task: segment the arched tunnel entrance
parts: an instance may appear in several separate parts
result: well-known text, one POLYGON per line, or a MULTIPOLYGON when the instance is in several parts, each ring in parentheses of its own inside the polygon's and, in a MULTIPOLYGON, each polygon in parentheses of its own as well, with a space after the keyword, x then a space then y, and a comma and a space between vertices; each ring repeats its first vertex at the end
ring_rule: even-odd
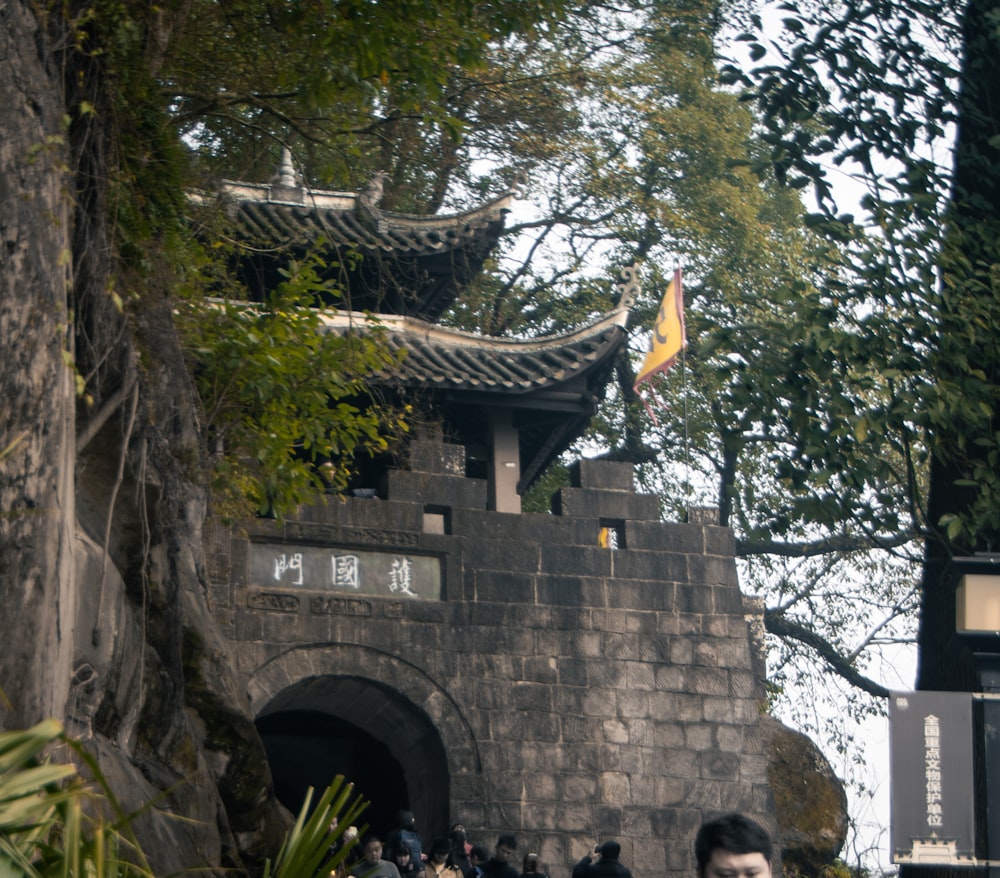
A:
POLYGON ((309 678, 280 691, 257 715, 256 725, 264 743, 278 800, 296 814, 310 785, 320 791, 339 773, 355 784, 355 790, 371 803, 360 819, 383 837, 394 827, 399 809, 412 810, 425 843, 448 830, 450 777, 444 744, 431 719, 402 693, 384 685, 358 677, 329 675, 309 678))

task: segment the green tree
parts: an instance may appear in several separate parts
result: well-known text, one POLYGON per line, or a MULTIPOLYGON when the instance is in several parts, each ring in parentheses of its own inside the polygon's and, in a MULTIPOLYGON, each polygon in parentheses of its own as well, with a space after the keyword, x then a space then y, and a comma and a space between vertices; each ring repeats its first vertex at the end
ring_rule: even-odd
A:
MULTIPOLYGON (((913 423, 913 402, 926 380, 915 368, 913 345, 926 334, 925 314, 908 314, 905 297, 884 301, 872 279, 858 279, 857 261, 890 267, 900 263, 907 240, 933 251, 928 230, 886 213, 871 232, 833 215, 806 215, 802 200, 807 174, 773 161, 775 138, 719 74, 719 21, 746 11, 710 4, 633 3, 614 11, 608 3, 572 11, 559 34, 504 45, 494 69, 481 71, 465 93, 480 119, 500 119, 502 126, 469 124, 468 156, 487 155, 503 173, 525 169, 533 212, 515 224, 520 243, 453 316, 456 323, 501 334, 574 325, 610 305, 614 267, 642 259, 643 290, 635 311, 633 345, 618 363, 617 378, 592 433, 576 452, 601 452, 638 463, 640 481, 663 498, 665 516, 684 517, 691 506, 712 505, 737 534, 743 589, 764 596, 771 686, 786 715, 844 757, 839 770, 854 771, 850 723, 882 709, 887 688, 907 684, 890 667, 895 645, 912 641, 920 595, 914 578, 926 519, 928 444, 913 423), (655 424, 632 392, 635 371, 666 282, 676 264, 684 266, 689 345, 685 358, 656 386, 655 424), (503 109, 533 107, 540 124, 526 134, 503 109), (837 709, 815 710, 820 700, 837 709), (795 699, 805 689, 817 697, 795 699)), ((547 478, 527 509, 546 510, 552 481, 547 478)), ((821 127, 804 119, 793 134, 820 138, 821 127)), ((467 181, 472 192, 491 185, 487 178, 467 181)), ((909 269, 914 288, 929 279, 909 269)))
MULTIPOLYGON (((992 28, 997 11, 992 3, 886 4, 875 17, 856 4, 789 19, 790 47, 782 63, 760 68, 756 96, 770 124, 771 157, 787 170, 815 183, 823 212, 814 219, 825 233, 852 236, 850 290, 865 289, 881 309, 894 355, 879 368, 892 376, 899 389, 899 417, 880 421, 887 446, 907 435, 911 447, 928 449, 927 478, 915 467, 911 492, 924 546, 919 643, 919 686, 932 689, 969 684, 969 666, 954 635, 954 587, 947 566, 950 558, 993 547, 997 531, 995 456, 996 364, 994 267, 997 263, 997 173, 991 157, 998 123, 984 97, 996 80, 992 28), (831 187, 817 159, 832 152, 836 162, 853 162, 872 184, 864 205, 876 234, 864 235, 852 218, 834 216, 831 187), (931 160, 951 135, 949 124, 958 128, 953 164, 931 160)), ((753 52, 762 60, 766 49, 758 43, 753 52)))
MULTIPOLYGON (((818 675, 829 666, 868 693, 882 696, 887 688, 867 666, 880 644, 903 638, 917 598, 911 579, 914 545, 923 525, 920 487, 925 481, 926 448, 909 426, 912 359, 892 318, 896 305, 882 306, 869 288, 852 280, 852 253, 864 245, 874 258, 892 256, 878 237, 855 240, 852 227, 804 216, 799 185, 783 187, 787 171, 771 172, 771 143, 760 135, 748 106, 722 85, 717 67, 720 16, 740 14, 739 6, 634 2, 626 7, 595 4, 572 12, 559 32, 501 46, 496 65, 467 87, 479 119, 500 119, 500 125, 472 123, 463 150, 489 157, 505 171, 531 168, 533 214, 513 228, 520 236, 517 250, 461 304, 454 322, 500 334, 574 325, 611 305, 613 266, 642 262, 643 290, 635 311, 633 346, 618 362, 617 382, 587 443, 639 464, 642 483, 662 496, 666 515, 683 516, 691 504, 718 506, 721 523, 735 527, 744 564, 744 587, 768 597, 767 627, 780 641, 789 660, 807 652, 818 675), (684 361, 658 385, 655 424, 633 392, 634 369, 667 280, 678 263, 684 267, 690 345, 684 361), (500 107, 534 108, 541 136, 528 137, 500 107), (853 581, 858 601, 836 597, 853 581)), ((862 713, 872 708, 865 699, 855 702, 862 713)))

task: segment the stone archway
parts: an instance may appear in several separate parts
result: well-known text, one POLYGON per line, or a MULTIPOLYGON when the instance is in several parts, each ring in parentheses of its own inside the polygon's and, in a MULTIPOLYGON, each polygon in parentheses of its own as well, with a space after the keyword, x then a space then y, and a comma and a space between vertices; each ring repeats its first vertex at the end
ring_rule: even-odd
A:
POLYGON ((479 772, 478 749, 467 722, 452 697, 422 670, 394 656, 358 645, 332 644, 296 648, 269 661, 252 676, 249 687, 251 707, 268 749, 277 787, 302 787, 303 781, 288 774, 300 770, 288 765, 307 763, 319 784, 337 772, 354 779, 361 793, 373 802, 364 819, 376 830, 385 832, 392 817, 401 806, 413 811, 425 841, 446 833, 450 822, 451 785, 455 776, 479 772), (366 783, 378 789, 364 789, 366 783))

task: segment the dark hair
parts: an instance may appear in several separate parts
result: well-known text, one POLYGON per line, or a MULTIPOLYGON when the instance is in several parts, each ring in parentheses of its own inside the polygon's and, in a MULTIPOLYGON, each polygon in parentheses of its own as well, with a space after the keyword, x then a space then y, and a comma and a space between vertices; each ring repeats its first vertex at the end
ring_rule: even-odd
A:
POLYGON ((602 858, 617 860, 620 855, 621 847, 619 843, 610 839, 601 845, 599 849, 602 858))
POLYGON ((513 834, 503 834, 498 838, 497 846, 504 846, 516 850, 517 846, 517 837, 513 834))
POLYGON ((695 841, 695 851, 698 867, 699 875, 703 875, 714 850, 719 849, 735 854, 760 853, 770 863, 772 856, 772 842, 770 836, 759 824, 739 813, 730 813, 702 825, 698 831, 695 841))
POLYGON ((369 843, 376 842, 382 845, 382 840, 378 834, 374 833, 367 833, 364 838, 362 842, 362 847, 366 847, 369 843))
POLYGON ((473 845, 469 853, 470 857, 474 856, 481 862, 486 862, 489 858, 489 852, 481 845, 473 845))

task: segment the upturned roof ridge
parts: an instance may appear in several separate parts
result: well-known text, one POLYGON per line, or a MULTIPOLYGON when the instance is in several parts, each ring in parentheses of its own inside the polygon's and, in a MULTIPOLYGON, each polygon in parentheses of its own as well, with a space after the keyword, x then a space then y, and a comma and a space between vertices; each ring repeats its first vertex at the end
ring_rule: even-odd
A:
MULTIPOLYGON (((508 212, 512 201, 519 195, 519 186, 515 184, 493 198, 476 207, 452 213, 421 214, 384 210, 377 206, 377 198, 372 198, 366 188, 356 192, 316 189, 300 185, 289 186, 277 178, 275 182, 253 183, 224 179, 219 182, 219 194, 225 199, 238 203, 248 203, 283 205, 329 211, 368 211, 382 222, 399 227, 427 227, 465 223, 484 217, 499 217, 501 213, 508 212)), ((210 196, 206 193, 195 193, 196 200, 207 200, 210 196)))
POLYGON ((467 346, 501 348, 513 351, 527 352, 549 348, 557 344, 569 344, 582 338, 598 334, 613 326, 617 326, 624 330, 629 316, 629 307, 619 304, 609 311, 576 328, 525 338, 516 338, 484 335, 477 332, 443 326, 409 316, 385 314, 373 316, 363 312, 330 309, 322 311, 322 319, 329 329, 336 330, 354 325, 371 326, 381 326, 390 331, 406 333, 444 344, 451 343, 467 346))

